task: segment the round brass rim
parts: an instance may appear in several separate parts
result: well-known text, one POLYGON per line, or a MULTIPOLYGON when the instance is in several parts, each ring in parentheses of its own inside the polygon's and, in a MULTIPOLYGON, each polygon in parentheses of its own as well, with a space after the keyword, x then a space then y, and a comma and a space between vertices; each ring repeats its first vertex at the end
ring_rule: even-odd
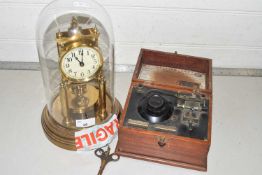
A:
POLYGON ((101 54, 101 53, 98 48, 94 47, 91 47, 83 45, 84 46, 79 46, 70 48, 61 58, 62 58, 59 63, 60 69, 61 71, 62 69, 62 74, 68 79, 74 82, 87 82, 94 79, 98 73, 99 73, 102 68, 102 67, 104 60, 101 58, 103 58, 101 54), (99 62, 99 67, 94 74, 90 76, 83 79, 76 79, 71 77, 66 74, 66 72, 64 72, 63 65, 64 56, 71 51, 75 49, 77 49, 78 48, 88 48, 96 51, 99 56, 100 64, 99 62))
MULTIPOLYGON (((61 148, 69 150, 76 151, 75 144, 75 140, 74 135, 76 131, 80 131, 79 130, 70 128, 67 128, 61 125, 53 119, 53 118, 49 113, 47 107, 48 106, 45 106, 42 113, 41 121, 44 132, 47 137, 52 143, 61 148)), ((114 103, 115 109, 115 114, 117 114, 119 120, 120 114, 121 116, 122 109, 121 105, 117 99, 116 98, 114 103)))

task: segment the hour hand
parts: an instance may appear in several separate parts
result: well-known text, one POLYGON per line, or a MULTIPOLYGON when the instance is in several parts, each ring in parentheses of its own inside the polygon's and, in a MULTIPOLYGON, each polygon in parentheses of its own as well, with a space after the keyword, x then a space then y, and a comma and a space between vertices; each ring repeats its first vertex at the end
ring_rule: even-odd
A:
POLYGON ((82 68, 84 66, 84 62, 79 60, 78 57, 75 56, 75 58, 79 63, 82 68))
POLYGON ((79 58, 75 56, 75 59, 80 63, 82 62, 78 59, 79 58))

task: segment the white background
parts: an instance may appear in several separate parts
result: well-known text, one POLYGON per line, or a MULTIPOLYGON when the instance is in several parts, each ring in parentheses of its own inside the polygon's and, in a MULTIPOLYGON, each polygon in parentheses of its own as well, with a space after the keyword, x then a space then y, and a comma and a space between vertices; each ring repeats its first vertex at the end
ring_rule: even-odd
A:
MULTIPOLYGON (((215 67, 250 68, 262 68, 262 0, 97 0, 106 8, 112 19, 114 29, 116 44, 116 64, 135 64, 141 47, 167 51, 177 51, 181 53, 212 58, 215 67)), ((42 8, 51 0, 0 0, 0 61, 15 61, 38 62, 38 58, 35 43, 35 27, 38 15, 42 8)))

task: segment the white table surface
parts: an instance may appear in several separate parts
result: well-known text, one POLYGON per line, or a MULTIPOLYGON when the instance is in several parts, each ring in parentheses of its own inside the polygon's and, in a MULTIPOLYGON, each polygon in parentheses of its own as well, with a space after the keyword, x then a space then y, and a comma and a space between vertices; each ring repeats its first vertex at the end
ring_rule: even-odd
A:
MULTIPOLYGON (((213 77, 213 119, 212 142, 208 158, 208 172, 202 172, 128 158, 121 157, 119 161, 115 163, 109 163, 104 172, 105 175, 131 174, 144 175, 170 175, 209 174, 214 175, 235 174, 242 175, 253 174, 262 174, 262 78, 242 77, 213 77)), ((15 174, 26 175, 96 175, 100 165, 100 160, 94 156, 93 152, 80 153, 64 150, 54 145, 48 141, 43 132, 40 121, 42 110, 45 104, 44 92, 41 75, 39 71, 11 71, 1 70, 0 73, 0 143, 0 174, 7 175, 15 174)), ((131 73, 116 73, 116 96, 124 105, 131 78, 131 73)))

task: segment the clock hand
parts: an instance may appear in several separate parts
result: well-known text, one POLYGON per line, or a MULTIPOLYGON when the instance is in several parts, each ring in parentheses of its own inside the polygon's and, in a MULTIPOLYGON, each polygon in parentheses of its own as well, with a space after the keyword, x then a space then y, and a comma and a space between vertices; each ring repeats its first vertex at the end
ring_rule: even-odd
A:
POLYGON ((79 60, 78 57, 75 56, 75 58, 79 63, 79 64, 82 68, 84 66, 84 62, 79 60))
POLYGON ((81 62, 83 63, 83 49, 81 53, 82 58, 81 62))
POLYGON ((81 63, 79 59, 75 56, 75 59, 80 63, 81 63))

